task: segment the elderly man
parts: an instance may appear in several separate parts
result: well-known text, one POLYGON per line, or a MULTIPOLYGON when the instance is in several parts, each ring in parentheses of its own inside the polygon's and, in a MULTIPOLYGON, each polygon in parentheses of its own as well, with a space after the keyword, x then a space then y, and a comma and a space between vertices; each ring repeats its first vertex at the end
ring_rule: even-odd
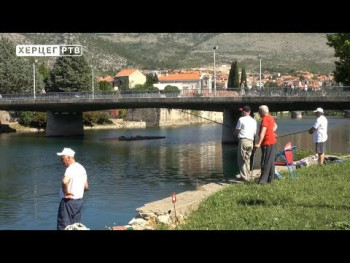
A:
POLYGON ((316 148, 316 152, 318 155, 319 164, 321 165, 324 164, 325 154, 324 155, 325 149, 325 143, 328 138, 327 129, 328 125, 328 121, 326 117, 324 116, 324 112, 322 108, 317 108, 314 112, 317 118, 314 124, 309 130, 309 134, 313 134, 313 140, 315 144, 316 148))
POLYGON ((275 122, 274 118, 269 113, 269 108, 265 105, 261 105, 259 108, 259 114, 262 120, 261 121, 259 132, 259 141, 255 144, 255 148, 261 148, 261 175, 258 183, 261 184, 271 183, 274 179, 275 171, 275 161, 274 163, 275 155, 275 145, 277 141, 275 132, 277 128, 277 124, 275 122))
POLYGON ((242 113, 242 117, 240 117, 238 121, 234 131, 234 135, 237 135, 239 140, 238 147, 238 152, 237 159, 238 165, 240 172, 240 177, 237 177, 236 180, 240 180, 244 182, 252 180, 250 173, 250 160, 254 145, 254 141, 256 133, 257 127, 257 123, 255 119, 250 116, 251 110, 250 106, 245 106, 239 109, 242 113))
POLYGON ((60 189, 60 194, 61 200, 58 211, 57 224, 57 230, 64 230, 67 226, 72 224, 81 222, 81 212, 83 205, 83 199, 84 191, 88 190, 88 183, 86 171, 82 165, 75 161, 74 157, 75 153, 71 148, 64 148, 62 152, 57 153, 58 156, 60 156, 63 163, 67 168, 65 172, 64 176, 62 180, 62 185, 60 189))

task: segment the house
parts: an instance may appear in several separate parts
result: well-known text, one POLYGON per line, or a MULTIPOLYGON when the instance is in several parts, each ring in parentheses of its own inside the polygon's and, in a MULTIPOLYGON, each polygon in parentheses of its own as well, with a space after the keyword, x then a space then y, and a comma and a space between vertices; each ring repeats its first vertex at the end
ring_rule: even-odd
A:
POLYGON ((108 76, 105 77, 98 77, 97 80, 98 82, 102 82, 103 81, 108 82, 111 87, 114 87, 114 89, 118 89, 113 86, 114 84, 114 77, 108 76))
POLYGON ((124 69, 119 72, 115 75, 114 80, 113 79, 114 84, 113 86, 123 90, 127 89, 131 89, 135 87, 135 85, 139 85, 137 84, 143 85, 146 81, 146 77, 140 70, 132 68, 128 69, 124 69))
POLYGON ((199 71, 191 71, 193 72, 174 73, 162 75, 158 76, 159 83, 153 85, 160 90, 164 90, 165 87, 169 85, 178 87, 182 93, 190 91, 196 91, 211 90, 211 78, 204 74, 199 71))

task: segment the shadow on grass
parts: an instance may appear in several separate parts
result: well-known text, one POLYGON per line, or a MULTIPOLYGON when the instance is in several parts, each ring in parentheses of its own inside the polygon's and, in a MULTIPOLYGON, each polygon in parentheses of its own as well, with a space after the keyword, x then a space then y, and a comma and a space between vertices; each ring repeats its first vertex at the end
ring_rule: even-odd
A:
POLYGON ((245 206, 249 206, 264 205, 264 206, 268 204, 266 202, 265 200, 257 199, 250 199, 246 200, 239 200, 238 199, 237 204, 245 206))

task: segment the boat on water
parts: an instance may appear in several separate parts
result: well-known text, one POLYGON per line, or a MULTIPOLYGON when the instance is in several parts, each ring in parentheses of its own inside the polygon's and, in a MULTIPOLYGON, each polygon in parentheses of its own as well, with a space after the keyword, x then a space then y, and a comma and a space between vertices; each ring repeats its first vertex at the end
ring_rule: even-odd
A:
POLYGON ((109 140, 126 141, 143 140, 158 139, 163 139, 167 137, 163 136, 143 136, 137 135, 135 136, 122 136, 115 138, 104 138, 101 140, 109 140))
POLYGON ((163 136, 143 136, 138 135, 134 136, 121 136, 117 139, 119 139, 119 141, 125 141, 142 140, 159 139, 163 139, 167 137, 163 136))

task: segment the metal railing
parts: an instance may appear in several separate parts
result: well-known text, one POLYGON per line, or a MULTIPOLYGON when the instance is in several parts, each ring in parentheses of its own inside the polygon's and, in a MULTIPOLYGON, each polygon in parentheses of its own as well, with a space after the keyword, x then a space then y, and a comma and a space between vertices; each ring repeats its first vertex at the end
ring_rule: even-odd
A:
MULTIPOLYGON (((234 88, 222 89, 217 89, 215 94, 208 90, 189 90, 181 92, 148 91, 131 91, 133 90, 123 91, 97 92, 55 92, 36 94, 35 100, 55 100, 59 99, 90 100, 102 99, 121 98, 173 98, 196 97, 311 97, 334 96, 350 96, 350 87, 336 87, 324 87, 318 90, 310 90, 306 91, 302 89, 296 88, 294 89, 282 87, 258 89, 243 90, 234 88)), ((4 94, 0 95, 0 100, 33 100, 33 93, 26 93, 24 94, 4 94)))

